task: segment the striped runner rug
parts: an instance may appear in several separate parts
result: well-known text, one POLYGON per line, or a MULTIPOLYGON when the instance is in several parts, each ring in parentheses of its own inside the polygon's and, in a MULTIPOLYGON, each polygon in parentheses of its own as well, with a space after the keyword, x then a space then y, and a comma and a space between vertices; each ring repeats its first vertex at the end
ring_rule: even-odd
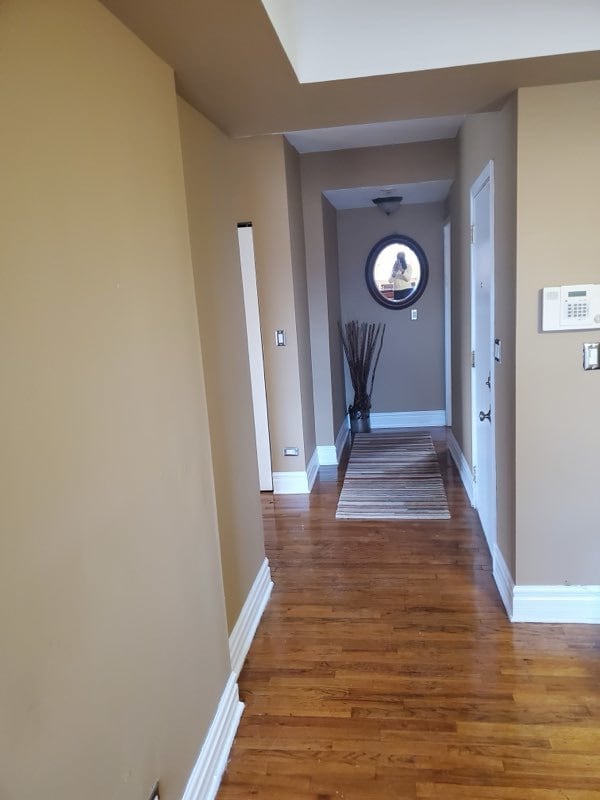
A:
POLYGON ((449 519, 450 515, 438 461, 430 434, 426 431, 408 432, 385 432, 355 434, 336 513, 337 519, 449 519))

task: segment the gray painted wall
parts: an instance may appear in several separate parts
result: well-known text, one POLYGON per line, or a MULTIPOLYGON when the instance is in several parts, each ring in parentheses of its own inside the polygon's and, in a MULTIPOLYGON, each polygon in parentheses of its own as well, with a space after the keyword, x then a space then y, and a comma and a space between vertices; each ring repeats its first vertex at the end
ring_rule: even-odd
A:
MULTIPOLYGON (((374 385, 372 412, 402 412, 444 409, 444 315, 443 292, 443 250, 442 227, 444 220, 444 203, 403 206, 393 217, 387 218, 376 208, 356 209, 338 212, 339 271, 342 319, 386 323, 385 342, 374 385), (410 309, 392 310, 379 305, 369 294, 364 277, 365 264, 369 251, 378 240, 393 233, 402 233, 414 239, 423 247, 428 259, 430 270, 429 281, 424 294, 414 306, 418 311, 418 321, 410 321, 410 309)), ((347 380, 346 393, 347 405, 352 399, 352 388, 347 380)))
POLYGON ((319 445, 333 445, 344 407, 339 403, 343 392, 338 382, 340 377, 338 344, 332 333, 332 326, 337 324, 337 286, 331 271, 330 246, 335 234, 322 194, 323 190, 447 179, 455 178, 456 140, 428 142, 307 154, 300 156, 310 322, 316 438, 319 445))

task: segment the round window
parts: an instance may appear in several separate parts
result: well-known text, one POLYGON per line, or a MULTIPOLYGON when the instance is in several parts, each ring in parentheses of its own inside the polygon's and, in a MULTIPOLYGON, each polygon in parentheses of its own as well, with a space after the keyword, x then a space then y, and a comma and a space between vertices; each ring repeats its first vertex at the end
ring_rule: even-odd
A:
POLYGON ((405 308, 415 303, 421 296, 426 288, 428 277, 428 263, 424 251, 418 243, 409 237, 394 233, 377 242, 368 255, 365 272, 367 286, 373 298, 379 303, 387 308, 398 309, 405 308))

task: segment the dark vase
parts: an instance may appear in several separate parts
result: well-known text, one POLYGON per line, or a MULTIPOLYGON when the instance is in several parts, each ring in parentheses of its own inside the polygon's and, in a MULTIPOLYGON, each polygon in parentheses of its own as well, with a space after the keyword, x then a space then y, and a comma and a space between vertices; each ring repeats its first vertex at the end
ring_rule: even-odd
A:
POLYGON ((370 416, 368 413, 364 413, 358 417, 350 417, 350 425, 352 434, 361 433, 371 433, 370 416))

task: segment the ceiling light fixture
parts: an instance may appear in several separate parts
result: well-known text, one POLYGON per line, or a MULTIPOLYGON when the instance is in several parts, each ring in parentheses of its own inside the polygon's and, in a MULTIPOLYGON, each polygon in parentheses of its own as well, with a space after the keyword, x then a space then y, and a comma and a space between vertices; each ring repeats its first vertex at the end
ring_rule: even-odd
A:
POLYGON ((382 196, 372 199, 372 201, 376 207, 380 209, 386 216, 390 216, 398 210, 402 202, 403 198, 402 196, 382 196))

